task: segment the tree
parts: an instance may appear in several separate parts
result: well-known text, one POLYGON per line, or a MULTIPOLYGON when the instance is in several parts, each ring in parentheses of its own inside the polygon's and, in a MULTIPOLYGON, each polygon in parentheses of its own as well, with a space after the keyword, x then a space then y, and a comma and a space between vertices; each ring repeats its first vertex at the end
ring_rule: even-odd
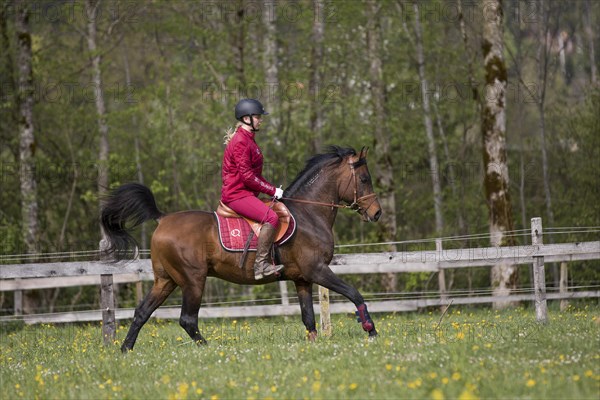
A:
MULTIPOLYGON (((377 159, 378 168, 374 173, 379 196, 379 201, 382 208, 382 217, 379 222, 381 226, 378 239, 382 241, 395 241, 397 232, 396 221, 396 202, 394 188, 393 166, 390 148, 390 142, 385 125, 385 100, 382 61, 380 12, 382 5, 373 0, 369 0, 366 5, 367 25, 367 54, 370 61, 369 70, 370 79, 369 83, 372 101, 373 115, 373 126, 375 138, 374 148, 377 159)), ((397 284, 396 274, 386 274, 382 283, 386 291, 391 292, 395 291, 397 284)), ((395 251, 395 245, 391 245, 388 250, 395 251)))
POLYGON ((323 16, 323 11, 324 5, 322 0, 313 0, 313 4, 315 11, 315 16, 312 28, 312 43, 309 88, 311 93, 310 132, 312 136, 312 149, 314 153, 321 151, 322 144, 323 114, 322 106, 319 101, 319 97, 322 81, 321 64, 323 57, 323 44, 325 24, 323 16))
MULTIPOLYGON (((507 71, 504 59, 503 16, 502 0, 493 0, 486 4, 483 32, 482 47, 484 61, 485 77, 484 97, 481 113, 481 131, 483 142, 484 183, 486 199, 489 211, 489 225, 492 246, 514 245, 514 238, 504 232, 513 231, 513 220, 510 197, 509 175, 506 150, 506 101, 507 71)), ((508 263, 502 263, 492 266, 491 281, 494 295, 508 295, 516 288, 517 278, 517 269, 515 265, 508 263)), ((493 307, 500 308, 507 306, 507 302, 496 302, 493 307)))
POLYGON ((435 136, 434 137, 429 98, 429 85, 425 71, 425 62, 422 33, 419 14, 419 5, 413 1, 415 39, 414 43, 417 56, 417 68, 421 89, 421 96, 423 111, 423 116, 425 131, 427 138, 429 158, 429 163, 431 172, 435 217, 435 225, 437 235, 442 235, 444 228, 444 223, 442 209, 442 193, 441 189, 439 165, 437 156, 435 136))
MULTIPOLYGON (((37 185, 35 173, 35 154, 37 145, 34 134, 35 127, 33 118, 34 96, 34 86, 32 64, 32 41, 29 23, 30 12, 26 1, 15 1, 16 11, 15 15, 17 42, 18 96, 19 109, 18 124, 20 141, 19 154, 20 167, 19 171, 20 183, 22 232, 23 242, 27 253, 34 255, 37 251, 38 229, 38 212, 37 185)), ((20 313, 18 309, 20 301, 21 293, 17 292, 15 296, 15 312, 20 313)), ((29 296, 26 296, 24 308, 27 309, 30 302, 29 296)))
POLYGON ((98 177, 97 181, 98 197, 101 198, 106 194, 109 186, 108 161, 109 155, 109 128, 106 119, 106 108, 104 98, 104 93, 101 68, 102 57, 97 44, 97 19, 100 14, 99 9, 100 1, 87 0, 85 6, 87 19, 87 42, 92 64, 92 81, 95 88, 95 101, 99 136, 98 159, 98 177))

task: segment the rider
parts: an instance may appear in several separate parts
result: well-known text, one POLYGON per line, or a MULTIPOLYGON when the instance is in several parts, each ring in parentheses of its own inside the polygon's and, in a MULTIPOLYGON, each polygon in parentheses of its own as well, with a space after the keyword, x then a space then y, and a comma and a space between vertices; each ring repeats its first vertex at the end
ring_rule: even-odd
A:
POLYGON ((280 200, 283 194, 283 190, 274 186, 262 176, 263 156, 255 140, 255 136, 262 122, 263 115, 268 115, 263 106, 257 99, 241 99, 235 107, 235 118, 239 121, 234 129, 230 129, 225 136, 225 148, 222 166, 222 186, 221 201, 242 216, 263 223, 259 235, 254 270, 255 279, 259 280, 266 276, 278 273, 284 265, 274 265, 270 256, 270 251, 273 244, 279 223, 277 214, 257 197, 262 193, 280 200))

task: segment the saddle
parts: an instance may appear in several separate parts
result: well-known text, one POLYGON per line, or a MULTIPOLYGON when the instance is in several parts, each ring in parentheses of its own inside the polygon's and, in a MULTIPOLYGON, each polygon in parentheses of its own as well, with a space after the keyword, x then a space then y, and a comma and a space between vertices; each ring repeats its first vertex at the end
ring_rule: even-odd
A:
MULTIPOLYGON (((243 251, 245 248, 252 251, 256 250, 257 241, 262 225, 261 223, 239 215, 228 206, 220 202, 215 214, 219 228, 219 237, 222 245, 226 250, 233 251, 243 251), (250 238, 252 232, 255 234, 250 238)), ((264 203, 275 211, 279 218, 279 225, 275 239, 276 245, 281 245, 287 241, 292 236, 295 231, 295 222, 294 218, 285 205, 281 202, 275 202, 273 205, 271 199, 261 199, 264 203)))
MULTIPOLYGON (((279 227, 275 239, 275 243, 285 235, 290 224, 291 214, 283 202, 274 202, 272 208, 278 216, 279 220, 279 227)), ((247 221, 257 237, 259 236, 260 230, 263 224, 245 217, 241 216, 229 207, 220 201, 216 211, 217 215, 227 218, 242 218, 247 221)), ((267 205, 270 205, 272 200, 268 199, 261 200, 267 205)))

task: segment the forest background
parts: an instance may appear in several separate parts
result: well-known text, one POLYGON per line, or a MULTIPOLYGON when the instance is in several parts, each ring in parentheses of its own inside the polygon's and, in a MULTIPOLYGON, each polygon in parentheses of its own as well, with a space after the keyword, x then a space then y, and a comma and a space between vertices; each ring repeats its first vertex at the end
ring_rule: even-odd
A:
MULTIPOLYGON (((328 144, 370 148, 369 167, 386 214, 380 224, 364 224, 352 213, 339 212, 335 226, 336 244, 397 243, 377 246, 340 248, 336 251, 420 250, 434 248, 434 242, 409 243, 414 239, 461 236, 447 245, 460 247, 489 246, 491 240, 476 235, 490 232, 481 109, 485 102, 487 73, 484 61, 486 26, 499 15, 505 80, 505 130, 497 143, 506 150, 501 168, 506 168, 512 229, 504 229, 515 244, 529 243, 529 218, 541 216, 549 227, 596 227, 600 225, 600 90, 597 73, 600 3, 591 0, 463 1, 238 1, 2 1, 0 20, 0 169, 0 250, 2 255, 65 253, 61 260, 88 250, 94 258, 101 238, 97 215, 104 190, 135 180, 150 186, 162 211, 217 208, 220 192, 220 168, 225 130, 235 124, 232 107, 243 97, 260 98, 270 113, 257 139, 266 159, 264 176, 276 185, 289 185, 308 158, 328 144)), ((29 292, 26 312, 98 303, 97 289, 76 288, 29 292)), ((436 289, 430 274, 408 274, 401 276, 348 277, 363 291, 376 293, 436 289)), ((488 268, 453 272, 449 289, 493 287, 488 268)), ((600 279, 596 262, 579 262, 570 274, 571 284, 595 285, 600 279)), ((206 298, 233 298, 241 292, 222 282, 210 282, 206 298)), ((529 268, 519 268, 513 287, 531 287, 529 268)), ((268 296, 276 287, 241 288, 246 297, 268 296)), ((154 224, 135 232, 143 249, 147 248, 154 224)), ((12 298, 1 294, 0 308, 10 311, 12 298)), ((547 281, 555 286, 558 276, 556 266, 549 269, 547 281)), ((586 236, 561 236, 549 241, 586 240, 586 236)), ((131 298, 124 287, 120 294, 123 302, 131 298)))

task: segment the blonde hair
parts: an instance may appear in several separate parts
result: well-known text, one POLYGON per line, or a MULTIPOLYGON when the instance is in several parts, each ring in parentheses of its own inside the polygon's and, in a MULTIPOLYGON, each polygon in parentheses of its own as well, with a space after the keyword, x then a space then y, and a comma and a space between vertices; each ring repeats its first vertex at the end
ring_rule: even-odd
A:
POLYGON ((233 137, 235 134, 237 130, 242 124, 243 123, 239 122, 234 126, 236 127, 229 127, 226 131, 224 138, 224 144, 227 145, 233 137))

